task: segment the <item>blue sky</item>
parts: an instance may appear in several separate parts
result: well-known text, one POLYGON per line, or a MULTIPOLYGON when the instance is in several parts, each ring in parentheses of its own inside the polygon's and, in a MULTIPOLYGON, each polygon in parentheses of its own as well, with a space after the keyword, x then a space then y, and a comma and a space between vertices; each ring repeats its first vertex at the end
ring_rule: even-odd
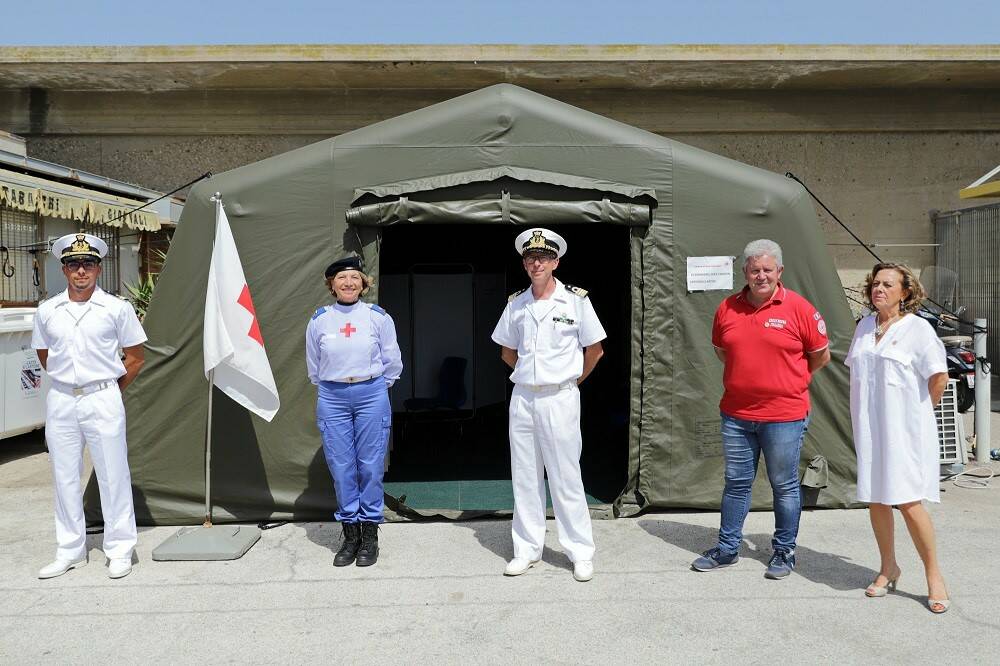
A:
POLYGON ((0 45, 262 44, 267 43, 411 43, 434 44, 477 43, 589 43, 713 43, 996 44, 1000 33, 1000 2, 977 0, 842 0, 836 1, 736 0, 505 0, 482 2, 475 0, 381 0, 353 1, 287 0, 137 0, 122 2, 103 0, 0 0, 0 45))

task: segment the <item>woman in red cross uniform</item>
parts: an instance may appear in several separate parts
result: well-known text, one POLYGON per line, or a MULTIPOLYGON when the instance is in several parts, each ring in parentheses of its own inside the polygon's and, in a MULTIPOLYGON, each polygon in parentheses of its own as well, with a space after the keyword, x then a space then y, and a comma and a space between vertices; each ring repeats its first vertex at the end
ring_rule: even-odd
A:
POLYGON ((331 264, 326 270, 325 279, 335 303, 317 309, 306 328, 306 353, 309 379, 318 387, 317 423, 322 436, 324 452, 334 483, 338 506, 334 518, 342 524, 344 540, 334 560, 334 566, 374 565, 378 557, 377 527, 383 520, 383 470, 391 423, 391 412, 388 389, 400 376, 403 367, 393 319, 381 307, 359 300, 370 289, 371 279, 363 272, 359 257, 347 257, 331 264))

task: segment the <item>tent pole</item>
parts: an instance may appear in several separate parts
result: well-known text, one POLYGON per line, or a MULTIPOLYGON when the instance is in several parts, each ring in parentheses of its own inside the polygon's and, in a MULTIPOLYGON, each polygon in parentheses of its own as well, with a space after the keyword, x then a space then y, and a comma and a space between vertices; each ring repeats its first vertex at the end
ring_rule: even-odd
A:
POLYGON ((211 442, 213 407, 214 369, 210 371, 208 379, 208 407, 206 433, 205 456, 205 520, 202 526, 207 527, 212 527, 211 496, 211 442))

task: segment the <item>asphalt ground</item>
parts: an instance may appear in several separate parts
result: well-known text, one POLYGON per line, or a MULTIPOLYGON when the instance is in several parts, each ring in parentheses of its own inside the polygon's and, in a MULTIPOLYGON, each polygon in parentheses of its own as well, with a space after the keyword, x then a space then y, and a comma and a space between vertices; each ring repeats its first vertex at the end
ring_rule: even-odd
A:
POLYGON ((596 575, 590 583, 575 583, 551 521, 543 562, 519 578, 501 576, 506 558, 512 557, 509 520, 385 524, 381 530, 381 558, 374 568, 333 568, 332 556, 339 543, 339 527, 332 523, 289 524, 269 531, 242 559, 228 562, 152 562, 151 550, 176 530, 170 527, 140 528, 136 567, 128 578, 109 580, 98 534, 89 538, 90 564, 54 580, 37 580, 37 569, 51 560, 55 549, 50 470, 39 432, 0 442, 0 495, 5 509, 0 520, 0 664, 75 663, 297 663, 320 660, 353 663, 748 663, 782 661, 833 663, 1000 663, 1000 478, 984 489, 967 489, 943 482, 943 503, 929 506, 937 529, 940 557, 954 605, 946 615, 934 616, 924 606, 926 589, 921 566, 900 518, 897 522, 897 546, 903 574, 898 592, 880 600, 862 595, 879 564, 865 510, 815 510, 802 514, 797 571, 783 582, 764 579, 774 518, 769 512, 752 513, 747 520, 742 561, 724 571, 697 573, 688 568, 693 557, 714 543, 719 514, 708 512, 650 513, 631 519, 595 521, 596 575))

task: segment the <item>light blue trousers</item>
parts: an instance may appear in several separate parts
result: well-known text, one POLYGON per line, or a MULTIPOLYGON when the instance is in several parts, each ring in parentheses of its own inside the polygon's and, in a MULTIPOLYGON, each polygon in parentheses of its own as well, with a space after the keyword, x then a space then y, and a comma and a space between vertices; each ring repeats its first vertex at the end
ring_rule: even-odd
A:
POLYGON ((367 381, 357 383, 321 382, 318 387, 317 424, 322 435, 324 453, 333 479, 338 505, 335 520, 346 523, 369 522, 382 522, 384 506, 383 482, 384 464, 391 424, 391 410, 385 380, 380 376, 367 381))

